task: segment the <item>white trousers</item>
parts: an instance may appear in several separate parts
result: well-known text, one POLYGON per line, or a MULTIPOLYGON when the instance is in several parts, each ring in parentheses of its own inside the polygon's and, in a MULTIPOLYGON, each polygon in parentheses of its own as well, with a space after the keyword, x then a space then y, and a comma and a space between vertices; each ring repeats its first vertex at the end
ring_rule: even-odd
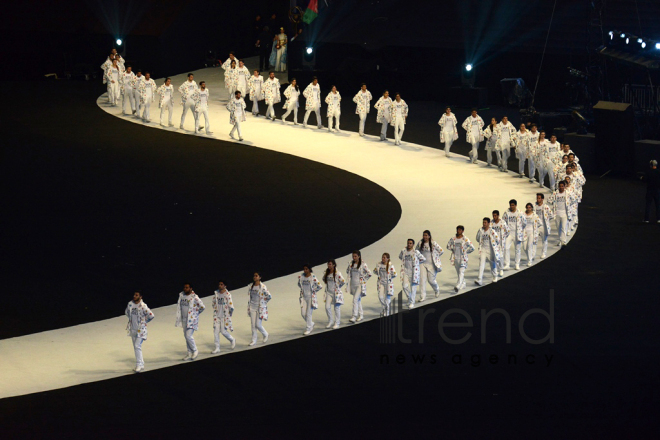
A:
POLYGON ((522 246, 525 251, 527 258, 528 263, 532 263, 535 257, 537 245, 534 243, 534 239, 533 234, 529 233, 523 242, 522 246))
POLYGON ((340 308, 341 304, 337 304, 335 300, 335 293, 327 293, 325 299, 325 306, 326 312, 328 319, 329 324, 335 323, 338 324, 340 323, 341 313, 340 308))
POLYGON ((133 91, 135 106, 136 117, 140 117, 139 116, 141 112, 140 96, 138 91, 137 88, 134 88, 133 91))
POLYGON ((383 140, 387 138, 387 130, 390 122, 388 118, 383 118, 381 129, 380 139, 383 140))
POLYGON ((476 163, 478 159, 478 149, 479 143, 478 141, 471 144, 472 148, 469 154, 470 154, 471 161, 472 163, 476 163))
POLYGON ((556 181, 554 171, 554 169, 550 169, 550 166, 546 171, 548 175, 550 183, 550 189, 553 190, 555 189, 556 181))
POLYGON ((241 121, 237 118, 235 119, 235 123, 230 133, 230 137, 236 130, 238 133, 239 139, 242 139, 241 125, 241 121))
POLYGON ((187 349, 188 353, 193 353, 198 350, 197 349, 195 341, 193 336, 194 330, 195 329, 189 328, 184 328, 183 331, 185 340, 186 340, 187 349))
POLYGON ((147 98, 143 104, 142 102, 142 119, 147 122, 150 122, 150 111, 152 100, 153 99, 147 98))
MULTIPOLYGON (((444 135, 445 139, 444 146, 444 151, 447 157, 448 156, 449 156, 451 146, 453 143, 453 131, 451 132, 445 132, 444 135)), ((442 138, 442 133, 441 136, 442 138)))
POLYGON ((117 105, 119 101, 120 93, 119 85, 117 81, 113 82, 115 83, 108 83, 108 91, 110 102, 113 106, 117 105))
POLYGON ((230 85, 228 89, 229 99, 230 100, 235 98, 235 93, 237 89, 235 85, 230 85))
MULTIPOLYGON (((487 164, 490 165, 492 164, 492 156, 493 150, 488 148, 486 149, 487 155, 487 164)), ((499 157, 500 157, 498 153, 496 156, 498 159, 498 164, 500 160, 499 157)))
POLYGON ((340 129, 340 116, 341 114, 339 110, 336 110, 333 115, 332 113, 328 118, 328 131, 332 130, 333 126, 333 117, 336 123, 336 128, 338 132, 340 129))
POLYGON ((548 243, 549 233, 544 221, 543 220, 543 225, 539 239, 540 238, 542 241, 542 256, 546 257, 548 243))
POLYGON ((412 284, 412 278, 413 280, 412 274, 409 274, 404 271, 402 274, 402 288, 404 292, 408 298, 408 303, 410 307, 414 306, 416 298, 417 284, 412 284))
POLYGON ((498 266, 499 266, 498 262, 495 258, 494 252, 492 250, 489 252, 480 252, 480 260, 478 280, 479 283, 482 283, 485 265, 488 259, 491 272, 493 279, 497 277, 498 273, 498 266))
POLYGON ((519 158, 519 173, 522 177, 524 175, 525 171, 525 167, 526 157, 521 155, 519 158))
POLYGON ((134 91, 132 87, 125 86, 124 90, 123 101, 123 114, 132 114, 136 109, 135 96, 134 91))
POLYGON ((508 160, 510 156, 510 148, 503 148, 501 152, 501 165, 503 170, 506 171, 508 170, 508 160))
POLYGON ((269 117, 273 119, 275 119, 275 112, 274 107, 272 102, 270 103, 269 103, 267 108, 266 115, 267 119, 269 117))
POLYGON ((565 244, 567 240, 567 234, 568 220, 566 212, 562 211, 556 211, 556 223, 558 230, 558 234, 560 243, 565 244))
POLYGON ((517 240, 516 241, 515 232, 510 232, 505 241, 504 258, 504 267, 508 268, 510 265, 510 261, 511 253, 510 251, 512 243, 515 250, 515 264, 519 264, 521 259, 521 254, 522 242, 517 240))
POLYGON ((361 302, 361 287, 359 284, 356 286, 350 286, 350 292, 353 297, 353 303, 352 318, 363 317, 363 310, 361 302))
POLYGON ((294 115, 293 119, 296 124, 297 124, 298 119, 297 118, 298 110, 298 106, 294 104, 295 105, 290 105, 285 113, 282 117, 282 121, 286 121, 285 120, 292 111, 293 111, 294 115))
POLYGON ((215 348, 219 350, 220 348, 220 333, 223 336, 230 342, 234 341, 234 339, 231 335, 228 330, 225 329, 223 325, 219 324, 215 326, 214 327, 214 336, 215 348))
POLYGON ((434 266, 432 262, 426 262, 420 265, 421 300, 424 300, 426 297, 426 286, 427 282, 432 287, 433 291, 437 294, 439 290, 436 278, 437 275, 434 266))
POLYGON ((460 289, 465 287, 464 273, 466 268, 461 266, 461 262, 455 260, 454 264, 457 274, 457 281, 456 288, 460 289))
POLYGON ((252 333, 252 342, 257 342, 258 331, 265 337, 269 334, 265 329, 262 324, 262 320, 259 316, 258 310, 253 310, 258 308, 256 307, 250 310, 250 314, 252 333))
POLYGON ((131 336, 136 360, 136 367, 144 367, 144 363, 142 351, 141 346, 145 339, 138 337, 136 332, 131 332, 131 336))
POLYGON ((388 285, 378 282, 377 286, 378 292, 378 296, 382 306, 382 316, 389 316, 391 313, 391 304, 392 296, 388 295, 388 285))
POLYGON ((528 160, 528 164, 529 176, 530 181, 533 181, 535 176, 536 166, 535 168, 535 163, 534 159, 530 156, 527 160, 528 160))
POLYGON ((258 99, 257 101, 256 99, 252 101, 253 105, 251 110, 253 115, 257 115, 259 112, 258 99))
POLYGON ((163 122, 163 117, 165 112, 167 111, 168 113, 168 124, 172 126, 173 108, 173 101, 171 98, 163 101, 160 112, 160 121, 159 121, 162 126, 163 122))
POLYGON ((360 112, 359 115, 359 134, 364 135, 364 132, 367 114, 366 112, 360 112))
POLYGON ((394 128, 395 140, 396 143, 400 143, 403 133, 405 129, 405 123, 403 118, 400 118, 395 124, 394 128))
POLYGON ((306 127, 308 120, 309 116, 313 110, 316 114, 317 124, 318 128, 322 128, 322 123, 320 111, 320 107, 318 104, 316 108, 306 110, 303 123, 306 127))
POLYGON ((311 330, 314 324, 312 320, 312 315, 313 311, 312 306, 312 299, 311 295, 304 295, 301 299, 301 314, 302 318, 306 321, 306 330, 311 330))
POLYGON ((180 126, 183 130, 183 127, 187 113, 190 110, 192 113, 196 121, 197 116, 194 110, 195 103, 194 102, 191 98, 188 98, 183 107, 181 119, 180 126))
POLYGON ((195 122, 195 132, 199 132, 201 117, 203 115, 205 119, 205 125, 204 125, 206 133, 209 134, 210 132, 210 124, 208 112, 208 108, 203 108, 198 112, 196 113, 195 122))

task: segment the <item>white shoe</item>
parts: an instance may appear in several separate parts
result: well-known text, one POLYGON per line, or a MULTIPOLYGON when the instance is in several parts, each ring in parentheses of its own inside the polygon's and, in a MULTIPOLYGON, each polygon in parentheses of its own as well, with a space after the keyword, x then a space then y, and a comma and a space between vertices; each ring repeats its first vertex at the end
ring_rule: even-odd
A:
POLYGON ((435 298, 439 298, 440 293, 439 290, 435 292, 435 298))
POLYGON ((189 352, 186 357, 185 357, 181 360, 187 361, 192 359, 192 354, 189 352))
POLYGON ((269 334, 267 334, 263 337, 263 341, 264 343, 268 341, 269 334))
POLYGON ((499 271, 499 276, 502 277, 504 276, 504 271, 502 270, 499 271))
POLYGON ((331 328, 334 329, 338 329, 340 325, 338 324, 340 323, 335 323, 333 327, 331 328))
POLYGON ((174 127, 174 124, 172 123, 168 123, 168 127, 174 127))
POLYGON ((510 265, 505 265, 503 268, 503 270, 510 270, 510 265))
POLYGON ((542 254, 541 259, 545 259, 546 258, 546 254, 542 254))
POLYGON ((196 352, 193 352, 191 359, 191 360, 195 360, 198 356, 199 352, 198 351, 194 351, 196 352))
POLYGON ((493 283, 497 283, 498 281, 498 277, 497 276, 493 278, 493 283))
POLYGON ((236 344, 236 342, 235 337, 231 342, 231 348, 234 349, 236 344))
POLYGON ((363 319, 363 316, 359 316, 357 320, 357 322, 363 321, 364 317, 363 319))
POLYGON ((527 266, 530 267, 532 266, 533 262, 532 260, 531 260, 527 262, 527 266))
POLYGON ((182 129, 184 129, 183 125, 180 125, 180 129, 184 130, 182 129))
POLYGON ((357 319, 356 317, 351 317, 352 318, 348 320, 350 321, 348 322, 355 323, 357 319))
POLYGON ((307 128, 307 124, 305 123, 303 123, 303 127, 306 128, 307 128))
POLYGON ((235 140, 236 140, 236 139, 232 133, 229 134, 230 138, 231 138, 235 140))
POLYGON ((516 270, 520 270, 520 266, 519 263, 516 263, 515 268, 516 270))
POLYGON ((256 343, 256 341, 252 340, 254 341, 252 341, 247 345, 250 346, 254 346, 256 343))
POLYGON ((342 133, 342 132, 338 127, 336 130, 337 133, 342 133))
POLYGON ((310 329, 306 330, 303 332, 303 335, 308 335, 310 334, 312 330, 310 329))
POLYGON ((216 354, 220 353, 220 348, 218 347, 214 349, 211 353, 212 354, 216 354))
POLYGON ((328 128, 328 132, 332 132, 332 129, 328 128))
POLYGON ((483 286, 483 282, 479 280, 475 280, 475 284, 479 286, 483 286))
POLYGON ((414 308, 414 304, 409 304, 408 307, 409 310, 412 310, 414 308))
POLYGON ((329 322, 326 326, 325 328, 327 329, 332 328, 334 324, 333 322, 329 322))
POLYGON ((137 373, 139 373, 144 371, 144 366, 139 366, 134 369, 134 371, 137 373))
POLYGON ((206 131, 207 136, 208 135, 212 135, 214 133, 210 131, 206 131))
POLYGON ((557 244, 557 247, 561 247, 562 245, 561 241, 560 243, 559 241, 557 244))
POLYGON ((418 302, 424 302, 426 298, 424 297, 422 298, 420 298, 418 302))

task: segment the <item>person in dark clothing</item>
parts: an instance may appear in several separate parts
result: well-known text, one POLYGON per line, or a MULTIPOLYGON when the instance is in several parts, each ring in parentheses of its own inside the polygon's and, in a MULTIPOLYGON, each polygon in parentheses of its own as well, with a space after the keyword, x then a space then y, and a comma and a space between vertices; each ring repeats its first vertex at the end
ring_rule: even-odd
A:
POLYGON ((264 26, 264 27, 257 40, 255 46, 257 47, 259 54, 259 66, 260 70, 265 71, 269 70, 269 60, 273 39, 273 35, 271 34, 269 26, 264 26))
POLYGON ((660 170, 657 169, 657 160, 650 160, 650 169, 640 178, 647 184, 646 197, 646 201, 644 222, 649 224, 652 203, 655 203, 656 217, 656 222, 660 224, 660 170))

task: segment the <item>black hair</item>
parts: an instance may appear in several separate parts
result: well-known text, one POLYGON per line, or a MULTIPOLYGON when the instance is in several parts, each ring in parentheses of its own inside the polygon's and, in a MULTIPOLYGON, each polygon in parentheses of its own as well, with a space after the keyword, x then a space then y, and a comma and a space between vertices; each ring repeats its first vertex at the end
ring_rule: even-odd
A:
MULTIPOLYGON (((292 78, 291 81, 292 83, 295 80, 296 81, 295 90, 299 91, 299 86, 296 78, 292 78)), ((334 261, 333 259, 332 261, 334 261)))
POLYGON ((382 94, 384 95, 386 92, 389 93, 389 90, 385 89, 382 94))
POLYGON ((194 74, 192 73, 188 73, 187 77, 189 78, 190 76, 194 76, 194 74))
POLYGON ((450 106, 446 106, 445 109, 445 110, 450 109, 452 108, 450 106))
POLYGON ((456 228, 457 230, 460 229, 463 231, 465 231, 465 229, 463 225, 458 225, 456 228))
POLYGON ((259 69, 255 68, 254 70, 253 68, 253 72, 255 72, 260 73, 259 69))
MULTIPOLYGON (((261 277, 261 273, 258 271, 254 271, 253 275, 254 277, 254 274, 259 275, 260 279, 261 277)), ((249 290, 253 290, 251 289, 253 288, 255 284, 254 280, 249 290)))
POLYGON ((150 73, 151 72, 148 71, 144 72, 145 77, 146 75, 150 75, 150 73))
POLYGON ((535 195, 540 196, 541 196, 542 199, 544 199, 544 194, 542 193, 538 193, 535 195))
POLYGON ((141 297, 142 295, 142 291, 140 290, 134 290, 134 293, 138 293, 141 297))
POLYGON ((230 67, 233 63, 234 66, 236 64, 236 60, 232 60, 230 63, 230 67))
POLYGON ((313 76, 312 79, 312 81, 317 80, 319 79, 315 76, 313 76))
POLYGON ((192 289, 193 287, 191 283, 187 282, 186 283, 185 281, 184 286, 187 285, 192 289))
POLYGON ((407 243, 411 241, 413 242, 413 247, 415 244, 415 240, 411 238, 408 238, 407 241, 407 243))
POLYGON ((562 156, 562 160, 565 156, 568 160, 569 156, 570 155, 566 155, 566 154, 562 156))
POLYGON ((241 93, 238 89, 236 92, 235 90, 235 96, 239 95, 237 94, 241 94, 241 93))
POLYGON ((136 69, 136 73, 142 73, 141 69, 137 68, 139 69, 136 69))
POLYGON ((229 54, 230 55, 234 55, 235 54, 234 51, 230 51, 229 54))
POLYGON ((400 93, 396 92, 398 93, 395 93, 395 99, 397 95, 398 96, 400 97, 401 96, 400 93))
POLYGON ((558 185, 563 184, 565 187, 567 183, 565 180, 562 180, 558 182, 557 185, 560 186, 558 185))
POLYGON ((473 108, 472 107, 471 112, 477 112, 478 111, 477 108, 473 108))
POLYGON ((245 64, 243 59, 239 59, 239 62, 243 62, 245 64))
POLYGON ((509 205, 513 203, 514 204, 517 206, 517 200, 513 199, 512 198, 509 202, 509 205))
POLYGON ((499 210, 495 210, 491 212, 493 213, 491 214, 495 214, 500 215, 500 214, 499 210))
MULTIPOLYGON (((432 250, 433 250, 432 245, 432 236, 430 231, 429 230, 425 230, 424 229, 423 234, 428 234, 429 236, 429 249, 432 250)), ((420 241, 418 249, 421 250, 424 242, 423 237, 422 237, 421 241, 420 241)))
POLYGON ((171 78, 169 77, 165 78, 165 81, 163 82, 167 82, 167 80, 170 80, 171 82, 171 78))
POLYGON ((221 283, 225 284, 226 287, 226 283, 223 279, 219 279, 221 280, 218 280, 218 284, 221 283))
POLYGON ((313 270, 312 267, 308 264, 304 264, 303 266, 303 270, 304 268, 308 268, 311 274, 312 272, 313 274, 313 270))
MULTIPOLYGON (((361 252, 358 250, 356 250, 351 253, 353 254, 357 254, 359 258, 358 261, 358 268, 362 267, 361 266, 361 252)), ((353 267, 355 263, 352 259, 351 263, 351 267, 353 267)))
POLYGON ((566 155, 570 157, 571 155, 575 157, 575 154, 573 153, 568 153, 570 154, 566 155))
POLYGON ((528 203, 524 206, 527 208, 527 206, 531 206, 533 210, 534 208, 534 207, 532 203, 528 203))
POLYGON ((272 72, 273 74, 276 72, 272 71, 269 71, 269 76, 272 72))
POLYGON ((363 82, 363 84, 362 82, 360 87, 365 86, 366 86, 366 83, 363 82))
POLYGON ((484 217, 482 221, 485 221, 489 223, 491 222, 491 219, 487 217, 484 217))
MULTIPOLYGON (((332 263, 333 267, 333 271, 332 272, 333 276, 333 280, 337 281, 336 280, 336 262, 334 259, 330 259, 329 261, 328 259, 328 263, 332 263)), ((330 272, 330 270, 331 269, 327 268, 326 269, 323 276, 323 282, 327 284, 327 278, 330 272)))
POLYGON ((200 81, 199 83, 200 87, 202 84, 205 84, 205 81, 200 81))

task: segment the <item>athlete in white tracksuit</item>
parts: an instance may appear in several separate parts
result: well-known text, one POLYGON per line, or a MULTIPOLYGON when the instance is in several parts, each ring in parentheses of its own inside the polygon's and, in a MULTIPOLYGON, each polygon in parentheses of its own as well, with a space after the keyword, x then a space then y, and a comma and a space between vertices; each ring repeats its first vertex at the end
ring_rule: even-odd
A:
POLYGON ((394 128, 395 141, 395 145, 401 145, 401 141, 402 135, 404 131, 409 109, 408 106, 404 100, 402 100, 400 94, 396 93, 395 99, 390 107, 391 124, 394 128))
POLYGON ((303 95, 306 100, 305 108, 306 110, 303 122, 303 127, 307 128, 307 122, 312 111, 315 112, 317 121, 317 126, 320 130, 322 127, 322 123, 320 110, 321 104, 320 86, 316 77, 313 77, 313 81, 307 86, 303 92, 303 95))
POLYGON ((194 110, 195 104, 193 97, 194 93, 199 90, 197 85, 193 78, 195 76, 191 73, 189 73, 186 81, 180 86, 178 90, 181 94, 183 107, 180 125, 180 129, 184 129, 184 124, 187 113, 190 109, 196 121, 196 114, 194 110))
POLYGON ((484 139, 484 130, 483 132, 484 123, 483 119, 478 115, 476 109, 472 109, 471 114, 463 123, 462 127, 466 132, 466 139, 472 148, 469 154, 469 162, 473 163, 477 163, 478 157, 478 149, 479 145, 484 139))
POLYGON ((499 127, 497 122, 495 118, 491 118, 491 122, 483 132, 483 135, 487 140, 485 148, 487 155, 487 167, 490 167, 492 164, 492 152, 496 150, 498 142, 499 136, 499 127))
POLYGON ((557 225, 559 239, 558 246, 564 246, 567 242, 567 237, 569 216, 571 216, 571 206, 573 201, 573 197, 569 192, 565 190, 565 182, 561 181, 558 185, 559 189, 554 191, 548 203, 552 206, 557 225))
POLYGON ((324 102, 327 104, 328 132, 332 132, 333 128, 333 119, 335 120, 336 126, 336 131, 341 133, 340 127, 341 105, 341 96, 336 87, 333 86, 330 93, 329 92, 324 102))
POLYGON ((233 127, 228 136, 235 140, 234 133, 236 130, 240 141, 244 140, 243 139, 241 129, 241 123, 246 121, 246 117, 245 115, 246 109, 246 105, 241 95, 240 91, 236 91, 234 99, 230 99, 230 100, 226 107, 230 113, 230 123, 233 127))
POLYGON ((498 133, 499 137, 496 150, 500 167, 500 171, 505 172, 508 170, 508 160, 510 156, 510 151, 511 147, 515 147, 517 144, 517 132, 513 124, 508 122, 508 119, 505 115, 498 126, 498 133))
POLYGON ((500 277, 503 277, 504 273, 503 264, 503 257, 504 247, 506 240, 510 233, 509 228, 507 223, 500 218, 500 214, 498 210, 494 210, 492 213, 492 220, 489 224, 491 229, 497 234, 499 243, 498 248, 500 252, 498 260, 496 262, 500 277))
POLYGON ((248 305, 247 309, 248 315, 251 321, 252 337, 251 342, 247 345, 252 346, 256 344, 259 331, 263 336, 263 343, 267 342, 269 334, 262 325, 263 321, 267 321, 269 316, 267 304, 272 297, 265 284, 262 283, 260 273, 256 272, 253 275, 253 283, 248 290, 248 305))
POLYGON ((209 91, 206 87, 205 81, 199 82, 200 89, 192 95, 195 102, 195 133, 199 134, 201 133, 200 126, 201 116, 203 115, 205 119, 205 130, 208 135, 212 134, 210 127, 210 122, 208 112, 208 108, 210 97, 209 91))
POLYGON ((537 243, 538 237, 542 229, 541 221, 534 210, 534 205, 527 203, 525 209, 524 217, 525 219, 525 228, 523 232, 523 241, 522 248, 525 250, 527 258, 527 266, 531 266, 533 264, 537 249, 537 243))
POLYGON ((381 316, 389 316, 391 313, 391 303, 394 293, 393 280, 397 275, 396 271, 393 265, 392 265, 389 253, 383 253, 381 260, 375 267, 373 273, 378 277, 377 285, 379 301, 381 302, 382 309, 381 312, 381 316))
POLYGON ((311 333, 315 325, 312 319, 313 311, 318 308, 318 300, 317 295, 323 288, 316 276, 312 272, 312 268, 308 265, 303 265, 303 273, 298 278, 298 287, 300 290, 300 295, 299 299, 301 308, 301 315, 306 324, 306 328, 303 334, 307 335, 311 333))
POLYGON ((444 252, 438 243, 433 240, 429 230, 423 231, 423 238, 417 244, 415 248, 422 254, 425 260, 420 266, 420 278, 419 282, 421 286, 421 293, 420 302, 424 301, 426 297, 426 282, 431 286, 437 299, 439 295, 439 288, 436 280, 437 274, 442 271, 442 264, 440 258, 444 252))
POLYGON ((537 127, 534 123, 528 132, 528 158, 529 182, 531 183, 535 182, 536 162, 538 154, 537 147, 538 149, 538 141, 541 134, 537 131, 537 127))
POLYGON ((541 193, 537 193, 536 200, 535 211, 541 222, 541 226, 539 229, 539 235, 542 241, 542 252, 541 259, 546 258, 547 254, 548 239, 551 232, 551 222, 554 218, 554 214, 550 206, 544 203, 544 195, 541 193))
POLYGON ((366 83, 362 83, 360 91, 354 96, 353 101, 356 105, 356 113, 359 117, 359 135, 364 137, 364 132, 366 120, 368 114, 370 109, 370 103, 372 99, 372 95, 367 89, 366 83))
POLYGON ((127 331, 128 336, 131 336, 136 360, 136 368, 133 370, 138 373, 144 370, 144 361, 142 351, 142 344, 147 338, 147 323, 153 319, 154 315, 148 307, 142 300, 142 296, 140 291, 136 291, 133 296, 133 300, 128 303, 125 313, 128 318, 127 331))
POLYGON ((295 125, 298 125, 297 118, 298 111, 299 105, 299 98, 301 93, 297 84, 297 80, 293 78, 290 85, 287 88, 284 93, 286 100, 283 107, 286 111, 282 117, 282 122, 284 125, 289 114, 293 111, 294 116, 293 119, 295 125))
POLYGON ((402 261, 401 274, 402 289, 408 298, 408 305, 409 309, 413 308, 415 304, 417 287, 420 280, 420 265, 426 261, 423 255, 418 250, 414 248, 415 243, 413 239, 408 239, 406 248, 402 249, 399 255, 399 259, 402 261))
POLYGON ((451 111, 451 107, 446 107, 445 112, 440 119, 438 123, 440 127, 440 141, 441 145, 444 144, 444 149, 446 157, 450 157, 450 149, 453 142, 458 139, 457 120, 455 116, 451 111))
POLYGON ((361 300, 362 297, 366 296, 366 284, 371 275, 371 274, 366 263, 361 260, 361 251, 354 251, 352 254, 352 259, 347 268, 347 290, 353 297, 353 305, 352 316, 349 322, 353 323, 358 322, 363 320, 363 310, 361 300))
POLYGON ((171 84, 171 79, 167 77, 164 84, 160 86, 157 92, 159 95, 159 100, 160 114, 159 121, 161 126, 166 126, 163 123, 163 117, 166 110, 168 113, 168 122, 167 126, 172 127, 174 93, 173 87, 171 84))
POLYGON ((141 111, 140 104, 139 85, 141 81, 144 81, 144 77, 142 74, 141 70, 138 69, 135 76, 131 82, 132 87, 134 96, 135 104, 136 110, 135 108, 134 114, 136 118, 140 118, 141 111))
POLYGON ((175 327, 183 327, 184 336, 186 343, 188 354, 182 360, 194 360, 198 357, 198 352, 195 340, 193 336, 194 332, 198 329, 199 323, 199 315, 204 311, 205 307, 201 299, 195 293, 189 283, 185 283, 183 289, 179 294, 177 305, 175 327))
POLYGON ((228 291, 224 282, 220 280, 218 289, 214 293, 212 301, 212 307, 214 312, 213 323, 215 349, 211 353, 216 354, 220 352, 220 335, 224 336, 231 344, 231 348, 235 347, 236 340, 230 333, 233 329, 231 316, 232 317, 234 309, 231 293, 228 291))
POLYGON ((151 105, 155 97, 157 91, 157 87, 154 80, 150 78, 150 73, 146 71, 145 75, 145 79, 139 83, 138 87, 138 91, 140 95, 140 107, 142 110, 142 114, 141 116, 144 122, 150 122, 150 111, 151 105))
POLYGON ((132 84, 135 77, 135 75, 132 71, 132 67, 128 65, 120 78, 120 84, 122 99, 122 113, 125 115, 130 115, 134 113, 136 109, 135 95, 132 84))
POLYGON ((391 121, 391 117, 390 108, 392 104, 392 100, 389 96, 389 92, 385 90, 382 97, 381 96, 374 106, 377 110, 377 123, 380 123, 381 125, 380 141, 386 141, 387 137, 387 128, 391 121))
POLYGON ((500 239, 497 233, 490 225, 490 219, 486 217, 483 220, 483 227, 477 232, 476 240, 479 246, 479 250, 480 262, 478 278, 474 283, 478 285, 483 285, 483 277, 486 261, 489 261, 493 282, 498 282, 498 266, 500 265, 501 257, 500 239))
POLYGON ((252 111, 253 116, 259 116, 259 109, 258 102, 264 99, 263 88, 263 77, 259 74, 259 70, 255 68, 253 76, 250 77, 248 82, 249 86, 249 91, 250 95, 249 98, 252 103, 252 111))
POLYGON ((454 288, 455 293, 466 287, 466 283, 464 277, 468 262, 468 254, 474 251, 474 246, 468 237, 464 236, 464 227, 460 224, 456 229, 456 235, 450 238, 447 245, 447 249, 451 254, 451 262, 454 266, 457 272, 457 283, 454 288))
POLYGON ((107 70, 106 79, 108 86, 108 94, 110 102, 112 106, 117 106, 119 102, 120 94, 120 78, 123 74, 123 71, 116 59, 112 64, 107 70))
POLYGON ((510 250, 512 243, 515 250, 515 267, 518 271, 521 257, 523 233, 526 225, 525 218, 522 212, 517 209, 517 201, 513 199, 509 201, 510 208, 502 215, 502 220, 508 225, 509 233, 504 244, 504 265, 503 269, 508 270, 510 267, 510 250))
POLYGON ((324 273, 323 280, 326 287, 325 300, 325 305, 328 322, 326 328, 338 329, 340 325, 341 313, 341 306, 344 302, 344 297, 342 289, 345 284, 345 280, 341 273, 336 270, 336 260, 332 259, 327 262, 327 268, 324 273))

